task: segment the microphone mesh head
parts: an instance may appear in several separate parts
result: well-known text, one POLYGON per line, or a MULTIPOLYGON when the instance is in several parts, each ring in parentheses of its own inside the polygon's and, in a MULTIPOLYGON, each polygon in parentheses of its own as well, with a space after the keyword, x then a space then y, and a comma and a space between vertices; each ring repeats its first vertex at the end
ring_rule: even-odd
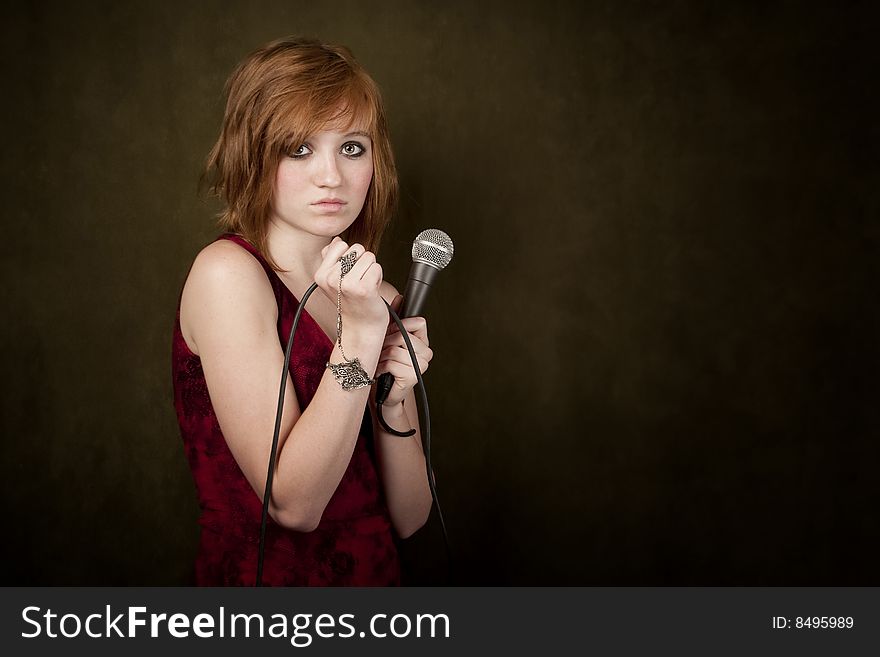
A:
POLYGON ((443 231, 436 229, 425 229, 415 239, 412 246, 412 261, 422 262, 438 269, 444 269, 450 262, 453 256, 454 248, 451 238, 443 231))

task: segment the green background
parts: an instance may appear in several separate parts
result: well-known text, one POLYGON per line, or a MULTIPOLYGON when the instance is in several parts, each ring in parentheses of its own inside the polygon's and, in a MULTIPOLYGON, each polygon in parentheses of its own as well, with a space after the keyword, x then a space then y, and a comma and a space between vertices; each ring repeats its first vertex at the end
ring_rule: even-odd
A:
MULTIPOLYGON (((215 234, 216 203, 197 197, 196 180, 221 123, 223 82, 241 57, 268 40, 296 33, 348 45, 383 88, 402 182, 402 207, 379 252, 389 280, 403 288, 412 238, 425 227, 444 228, 456 242, 455 260, 439 279, 426 310, 435 357, 427 378, 434 430, 433 458, 460 583, 537 585, 880 584, 876 474, 878 459, 878 162, 876 13, 865 3, 749 3, 749 8, 699 2, 251 2, 157 2, 7 3, 3 17, 3 430, 3 584, 187 584, 197 543, 197 503, 171 403, 170 342, 178 293, 193 257, 215 234)), ((404 548, 407 583, 443 583, 447 566, 435 516, 404 548)))

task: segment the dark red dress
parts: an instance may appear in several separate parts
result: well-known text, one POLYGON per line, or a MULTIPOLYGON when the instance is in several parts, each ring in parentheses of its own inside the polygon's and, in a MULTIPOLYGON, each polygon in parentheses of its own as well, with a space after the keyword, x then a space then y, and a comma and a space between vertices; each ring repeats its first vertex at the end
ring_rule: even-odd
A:
MULTIPOLYGON (((268 519, 263 577, 264 586, 389 586, 401 583, 398 553, 378 475, 372 441, 372 423, 367 409, 353 456, 315 531, 306 533, 287 529, 268 519)), ((179 304, 173 337, 172 367, 175 404, 183 441, 196 486, 201 513, 200 517, 201 535, 195 570, 197 586, 251 586, 255 583, 262 504, 230 452, 212 407, 200 359, 188 349, 181 333, 179 304)), ((300 407, 304 410, 315 394, 334 345, 306 310, 300 319, 289 370, 300 407)), ((247 250, 261 263, 271 283, 279 309, 278 331, 281 348, 285 349, 298 301, 252 245, 238 235, 226 234, 217 239, 228 239, 247 250)))

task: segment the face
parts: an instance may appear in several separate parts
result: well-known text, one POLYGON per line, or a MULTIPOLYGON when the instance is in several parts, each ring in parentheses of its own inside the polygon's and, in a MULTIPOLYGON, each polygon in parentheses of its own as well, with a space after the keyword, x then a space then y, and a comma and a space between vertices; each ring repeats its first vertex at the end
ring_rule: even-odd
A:
POLYGON ((281 223, 308 234, 330 238, 341 233, 355 221, 363 206, 373 173, 372 142, 365 132, 353 127, 341 128, 332 126, 313 135, 291 152, 282 157, 276 172, 272 221, 281 223))

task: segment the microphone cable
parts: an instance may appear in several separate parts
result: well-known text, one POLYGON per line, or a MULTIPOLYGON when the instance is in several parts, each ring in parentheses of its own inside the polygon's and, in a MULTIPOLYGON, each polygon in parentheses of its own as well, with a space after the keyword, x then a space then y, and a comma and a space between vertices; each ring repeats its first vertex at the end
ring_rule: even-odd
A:
MULTIPOLYGON (((269 459, 266 483, 263 499, 256 579, 255 586, 262 587, 262 576, 269 503, 274 475, 286 385, 295 333, 307 300, 317 288, 317 283, 313 283, 304 294, 297 307, 285 352, 273 437, 269 459)), ((436 490, 436 484, 431 463, 431 429, 429 407, 423 379, 411 341, 399 317, 389 304, 385 302, 387 309, 402 335, 415 370, 424 417, 423 446, 429 487, 439 518, 445 546, 451 579, 452 565, 452 554, 444 518, 436 490)), ((388 391, 383 391, 377 387, 377 414, 380 424, 391 433, 400 436, 410 436, 415 434, 414 428, 408 432, 398 432, 387 425, 382 417, 381 408, 388 391)))

